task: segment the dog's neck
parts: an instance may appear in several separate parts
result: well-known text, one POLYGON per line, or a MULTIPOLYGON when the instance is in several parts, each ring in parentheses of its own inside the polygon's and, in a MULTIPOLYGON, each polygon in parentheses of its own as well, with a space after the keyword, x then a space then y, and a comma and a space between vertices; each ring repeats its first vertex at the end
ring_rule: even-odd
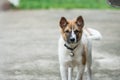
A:
POLYGON ((74 53, 78 46, 81 45, 81 40, 79 41, 78 42, 73 44, 74 43, 70 43, 72 44, 65 42, 64 47, 65 45, 66 49, 70 51, 71 54, 72 52, 72 58, 74 55, 74 53))
POLYGON ((72 44, 70 44, 66 42, 64 45, 66 48, 73 51, 79 44, 78 43, 72 44))
POLYGON ((70 44, 66 42, 64 45, 66 48, 66 49, 70 51, 70 56, 73 57, 74 57, 75 53, 76 52, 74 52, 76 48, 80 45, 80 40, 79 42, 74 44, 70 44))
POLYGON ((74 46, 75 47, 70 47, 66 44, 64 44, 65 47, 71 51, 75 51, 73 50, 76 49, 78 45, 74 46))

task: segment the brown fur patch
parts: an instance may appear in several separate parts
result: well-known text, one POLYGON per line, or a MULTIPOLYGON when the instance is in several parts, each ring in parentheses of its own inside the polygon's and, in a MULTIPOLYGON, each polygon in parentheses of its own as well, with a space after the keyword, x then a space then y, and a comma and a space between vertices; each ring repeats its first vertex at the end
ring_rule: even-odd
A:
POLYGON ((82 64, 85 65, 86 63, 86 56, 87 50, 85 46, 85 44, 83 48, 84 51, 82 55, 82 64))

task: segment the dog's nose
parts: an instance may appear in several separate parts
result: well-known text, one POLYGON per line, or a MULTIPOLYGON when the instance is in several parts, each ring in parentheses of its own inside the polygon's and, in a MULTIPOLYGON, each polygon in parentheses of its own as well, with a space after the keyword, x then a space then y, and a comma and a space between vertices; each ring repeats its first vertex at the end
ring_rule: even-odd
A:
POLYGON ((75 41, 75 38, 70 38, 70 41, 73 42, 75 41))

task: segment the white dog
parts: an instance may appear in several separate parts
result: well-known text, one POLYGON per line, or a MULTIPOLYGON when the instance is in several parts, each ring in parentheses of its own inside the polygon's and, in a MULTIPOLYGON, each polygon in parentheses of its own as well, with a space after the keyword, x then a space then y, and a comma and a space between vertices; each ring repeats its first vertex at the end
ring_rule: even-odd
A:
POLYGON ((62 80, 72 80, 72 75, 74 66, 75 67, 77 67, 77 73, 76 80, 82 80, 85 68, 86 65, 88 76, 87 74, 87 79, 90 80, 92 80, 92 77, 91 72, 92 74, 91 67, 92 59, 91 52, 92 46, 91 41, 92 39, 96 39, 98 40, 102 38, 100 33, 97 31, 93 29, 89 28, 85 28, 84 25, 84 21, 82 17, 83 16, 78 16, 80 17, 76 17, 78 18, 74 20, 68 20, 64 17, 61 17, 60 21, 59 25, 60 23, 60 28, 61 36, 59 40, 58 49, 60 67, 60 71, 62 80))

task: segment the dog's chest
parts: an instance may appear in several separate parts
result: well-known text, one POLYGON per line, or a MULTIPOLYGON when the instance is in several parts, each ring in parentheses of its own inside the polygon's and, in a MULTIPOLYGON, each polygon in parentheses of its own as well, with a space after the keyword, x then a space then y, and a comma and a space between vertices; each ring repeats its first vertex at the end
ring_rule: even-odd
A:
POLYGON ((65 59, 65 63, 69 66, 75 67, 73 66, 80 65, 82 62, 82 57, 83 51, 83 47, 81 46, 82 47, 78 47, 77 50, 73 51, 74 56, 70 56, 71 51, 67 50, 66 49, 66 54, 64 58, 65 59))

